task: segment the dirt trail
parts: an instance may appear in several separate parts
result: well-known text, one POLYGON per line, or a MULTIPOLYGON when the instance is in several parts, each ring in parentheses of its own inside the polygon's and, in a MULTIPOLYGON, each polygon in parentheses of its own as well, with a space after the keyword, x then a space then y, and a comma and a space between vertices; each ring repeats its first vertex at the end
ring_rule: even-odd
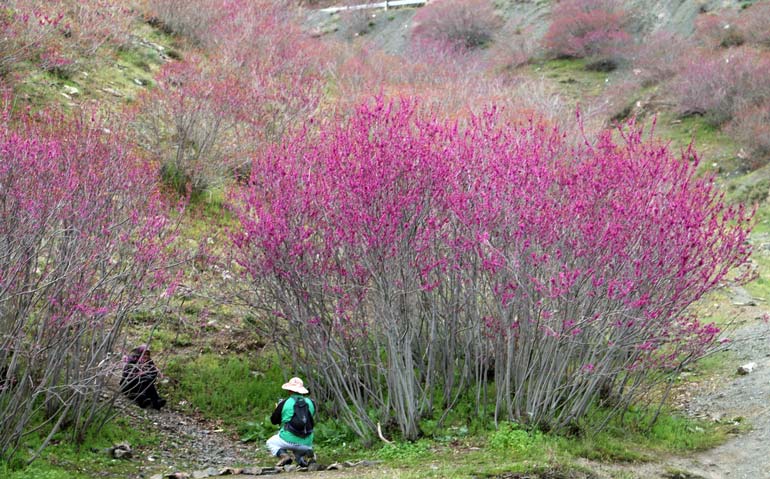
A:
POLYGON ((770 337, 767 324, 756 322, 740 328, 734 335, 735 341, 732 348, 736 355, 736 366, 752 362, 756 363, 755 369, 748 375, 735 377, 721 388, 695 397, 689 406, 690 412, 697 416, 732 421, 737 418, 745 418, 751 426, 751 431, 728 440, 723 445, 687 458, 678 458, 669 462, 672 466, 708 479, 770 479, 770 337))
POLYGON ((734 353, 731 366, 733 371, 728 378, 705 381, 696 388, 682 405, 685 412, 689 415, 700 418, 735 424, 737 432, 739 424, 749 424, 751 429, 747 432, 736 434, 718 447, 690 455, 666 457, 657 462, 632 465, 584 463, 588 467, 596 471, 600 479, 643 479, 666 478, 697 479, 770 479, 770 326, 758 318, 766 313, 766 307, 753 305, 736 307, 735 313, 741 323, 730 336, 733 340, 730 349, 734 353), (749 375, 737 375, 737 368, 750 362, 757 363, 754 369, 749 375))

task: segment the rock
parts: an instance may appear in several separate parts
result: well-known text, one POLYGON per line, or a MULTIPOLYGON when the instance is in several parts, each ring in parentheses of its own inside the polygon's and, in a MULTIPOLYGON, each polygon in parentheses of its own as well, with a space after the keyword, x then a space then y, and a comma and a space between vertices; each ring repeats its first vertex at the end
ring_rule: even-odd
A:
POLYGON ((244 468, 241 472, 242 475, 261 475, 262 473, 262 469, 260 468, 244 468))
POLYGON ((172 479, 190 479, 190 475, 186 473, 182 472, 176 472, 166 476, 167 478, 172 479))
POLYGON ((106 87, 108 88, 102 88, 102 91, 116 97, 120 98, 124 96, 122 93, 112 88, 106 87))
POLYGON ((164 479, 164 475, 162 474, 156 474, 152 476, 151 475, 150 479, 164 479))
POLYGON ((193 479, 203 479, 205 478, 219 475, 219 470, 215 468, 211 467, 204 470, 199 471, 195 471, 191 474, 193 479))
POLYGON ((740 375, 746 375, 750 374, 756 367, 758 365, 754 362, 751 362, 741 366, 737 369, 737 373, 740 375))
POLYGON ((736 306, 756 306, 757 304, 756 300, 752 297, 748 291, 741 287, 737 286, 731 288, 732 296, 732 304, 736 306))
POLYGON ((238 475, 242 473, 243 469, 241 468, 239 468, 227 467, 219 471, 218 475, 222 476, 225 475, 238 475))
POLYGON ((130 459, 132 456, 132 451, 129 443, 120 443, 110 448, 110 453, 113 458, 118 459, 130 459))
POLYGON ((80 94, 80 93, 79 89, 73 86, 68 85, 64 85, 63 88, 63 92, 71 96, 76 96, 80 94))

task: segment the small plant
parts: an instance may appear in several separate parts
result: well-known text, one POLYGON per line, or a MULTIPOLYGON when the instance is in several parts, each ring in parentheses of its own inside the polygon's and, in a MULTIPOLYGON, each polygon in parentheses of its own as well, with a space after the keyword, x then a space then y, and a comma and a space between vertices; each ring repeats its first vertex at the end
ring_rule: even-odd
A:
POLYGON ((522 428, 518 424, 511 422, 504 422, 490 435, 488 443, 490 448, 497 451, 505 451, 506 454, 520 460, 532 458, 533 459, 538 459, 546 455, 544 451, 548 444, 548 438, 538 430, 528 431, 522 428))

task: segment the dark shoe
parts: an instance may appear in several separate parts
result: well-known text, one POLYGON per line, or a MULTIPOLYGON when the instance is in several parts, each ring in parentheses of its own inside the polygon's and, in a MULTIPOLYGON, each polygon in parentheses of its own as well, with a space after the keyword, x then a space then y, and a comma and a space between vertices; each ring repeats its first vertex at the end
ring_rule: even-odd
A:
POLYGON ((287 452, 283 452, 278 455, 279 459, 279 461, 276 465, 276 467, 282 467, 288 465, 292 463, 292 459, 289 454, 285 453, 287 452))

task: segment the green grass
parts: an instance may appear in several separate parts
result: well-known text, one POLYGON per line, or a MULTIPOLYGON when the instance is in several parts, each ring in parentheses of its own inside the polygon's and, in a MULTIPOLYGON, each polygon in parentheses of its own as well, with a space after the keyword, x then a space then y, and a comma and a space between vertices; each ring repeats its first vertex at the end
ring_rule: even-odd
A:
POLYGON ((598 95, 604 91, 611 74, 587 70, 585 59, 557 59, 537 63, 526 68, 532 77, 543 77, 553 80, 561 85, 560 92, 575 100, 579 100, 598 95))
POLYGON ((263 357, 260 362, 232 355, 226 357, 211 353, 192 358, 183 357, 171 358, 166 367, 166 375, 175 378, 175 384, 170 392, 171 397, 178 400, 185 400, 191 407, 200 412, 207 418, 220 420, 227 426, 240 426, 246 423, 268 418, 277 400, 286 394, 279 388, 284 379, 280 361, 270 357, 263 357))
POLYGON ((20 453, 9 463, 0 463, 0 477, 7 479, 71 479, 102 477, 128 477, 136 470, 137 464, 131 461, 112 459, 107 450, 116 444, 126 442, 135 450, 158 444, 158 439, 155 435, 144 430, 138 430, 132 427, 124 419, 116 419, 97 432, 87 434, 84 443, 77 445, 71 443, 65 431, 57 434, 49 447, 43 451, 41 457, 29 466, 25 465, 28 458, 27 451, 35 450, 41 443, 43 435, 37 435, 27 438, 20 453))

